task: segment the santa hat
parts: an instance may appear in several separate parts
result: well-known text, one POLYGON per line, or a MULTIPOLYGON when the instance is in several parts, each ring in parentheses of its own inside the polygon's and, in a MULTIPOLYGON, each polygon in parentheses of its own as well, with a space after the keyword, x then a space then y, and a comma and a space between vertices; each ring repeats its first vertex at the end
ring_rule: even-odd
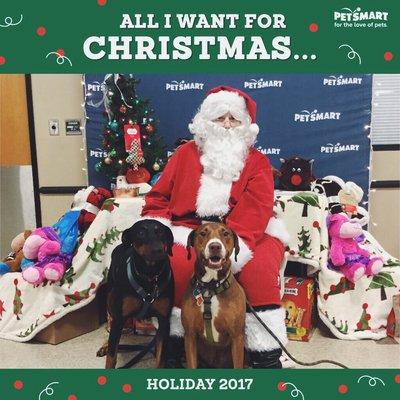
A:
POLYGON ((218 86, 208 91, 206 97, 201 106, 199 112, 204 117, 210 120, 214 120, 228 112, 230 112, 234 118, 242 122, 242 124, 250 124, 250 130, 255 134, 259 133, 259 128, 256 122, 256 112, 257 106, 255 101, 250 96, 238 89, 227 86, 218 86))

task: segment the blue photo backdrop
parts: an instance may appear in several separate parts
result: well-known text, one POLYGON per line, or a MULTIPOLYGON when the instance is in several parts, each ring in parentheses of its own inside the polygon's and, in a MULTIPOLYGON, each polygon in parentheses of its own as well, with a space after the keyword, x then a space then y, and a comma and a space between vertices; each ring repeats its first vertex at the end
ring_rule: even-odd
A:
MULTIPOLYGON (((369 138, 371 117, 372 75, 270 74, 232 74, 228 75, 216 74, 133 74, 141 80, 138 89, 139 97, 148 98, 158 121, 158 134, 162 135, 171 151, 177 138, 191 136, 187 127, 208 90, 222 84, 236 87, 245 91, 254 98, 258 105, 257 120, 260 130, 256 146, 268 156, 274 167, 280 168, 280 158, 289 158, 295 155, 314 160, 314 175, 319 178, 328 175, 337 175, 346 181, 350 180, 355 182, 363 188, 366 197, 369 185, 369 172, 371 147, 369 138)), ((85 74, 87 126, 86 131, 89 184, 97 186, 109 186, 109 180, 100 173, 96 172, 94 167, 104 156, 101 144, 104 125, 107 120, 103 114, 104 110, 102 84, 106 75, 92 74, 85 74)))

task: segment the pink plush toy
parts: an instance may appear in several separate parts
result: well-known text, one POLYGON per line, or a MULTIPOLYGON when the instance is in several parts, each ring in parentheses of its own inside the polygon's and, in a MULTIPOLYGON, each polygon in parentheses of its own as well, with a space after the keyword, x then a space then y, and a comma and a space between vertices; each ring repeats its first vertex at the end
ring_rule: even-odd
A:
POLYGON ((331 240, 331 244, 329 254, 331 263, 341 271, 349 281, 354 282, 361 278, 364 274, 369 275, 375 275, 380 272, 383 266, 383 262, 381 258, 376 256, 372 256, 367 250, 363 249, 358 245, 357 238, 363 234, 362 228, 359 222, 349 219, 345 214, 334 214, 329 216, 327 221, 329 236, 331 240))
POLYGON ((25 242, 23 248, 24 257, 32 263, 27 262, 28 265, 23 269, 22 274, 23 278, 28 282, 36 285, 41 283, 46 279, 51 282, 55 282, 61 279, 65 271, 66 264, 63 256, 60 252, 60 240, 53 228, 49 227, 36 228, 25 242))

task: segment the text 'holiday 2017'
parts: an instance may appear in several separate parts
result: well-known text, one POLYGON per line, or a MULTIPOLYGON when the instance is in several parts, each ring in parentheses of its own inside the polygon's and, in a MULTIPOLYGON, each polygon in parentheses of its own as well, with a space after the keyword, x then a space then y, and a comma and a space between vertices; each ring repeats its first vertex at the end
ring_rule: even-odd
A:
POLYGON ((291 55, 291 36, 283 35, 269 37, 254 35, 253 30, 265 30, 286 29, 285 16, 281 14, 166 14, 159 16, 152 14, 122 14, 120 23, 118 27, 125 31, 129 29, 138 32, 146 32, 146 35, 134 35, 90 36, 83 42, 83 51, 86 57, 92 60, 100 60, 104 58, 111 60, 187 60, 195 56, 200 60, 208 60, 212 59, 223 60, 229 59, 244 60, 288 60, 291 55), (251 35, 239 35, 231 37, 230 32, 238 29, 248 30, 251 35), (151 33, 162 29, 162 33, 157 36, 153 37, 151 33), (196 34, 189 34, 188 30, 195 30, 196 34), (197 34, 199 30, 204 30, 205 34, 197 34), (174 29, 174 34, 169 34, 170 29, 174 29), (223 33, 215 35, 218 31, 223 33))

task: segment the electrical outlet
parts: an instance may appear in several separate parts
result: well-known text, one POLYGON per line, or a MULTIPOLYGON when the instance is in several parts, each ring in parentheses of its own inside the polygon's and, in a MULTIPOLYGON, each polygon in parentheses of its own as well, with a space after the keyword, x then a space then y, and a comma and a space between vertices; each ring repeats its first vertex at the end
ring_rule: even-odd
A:
POLYGON ((59 135, 59 121, 55 119, 51 119, 50 121, 49 119, 49 134, 53 136, 58 135, 59 135))

